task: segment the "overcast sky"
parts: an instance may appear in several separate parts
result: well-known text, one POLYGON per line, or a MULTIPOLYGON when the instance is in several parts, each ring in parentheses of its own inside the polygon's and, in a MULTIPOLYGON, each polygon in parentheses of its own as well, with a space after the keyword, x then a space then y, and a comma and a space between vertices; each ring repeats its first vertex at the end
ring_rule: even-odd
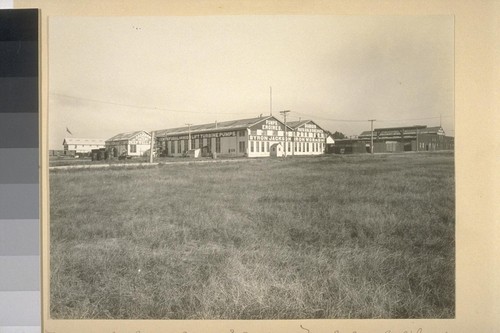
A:
POLYGON ((272 87, 272 114, 280 119, 279 110, 290 110, 288 120, 311 119, 326 130, 342 132, 347 135, 356 135, 370 128, 369 119, 376 119, 375 127, 422 125, 439 126, 441 116, 443 128, 448 135, 454 136, 454 70, 453 18, 449 16, 249 16, 199 16, 195 17, 123 17, 117 18, 51 17, 49 21, 49 149, 62 149, 63 137, 69 137, 66 127, 77 137, 106 139, 118 133, 143 129, 147 131, 182 126, 187 123, 197 124, 268 115, 270 111, 270 87, 272 87))

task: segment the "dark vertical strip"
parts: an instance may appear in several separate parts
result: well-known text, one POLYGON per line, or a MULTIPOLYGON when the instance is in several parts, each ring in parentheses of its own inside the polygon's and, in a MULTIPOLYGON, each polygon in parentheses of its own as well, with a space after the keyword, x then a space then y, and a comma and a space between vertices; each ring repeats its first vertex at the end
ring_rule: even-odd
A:
POLYGON ((15 10, 0 10, 0 273, 0 332, 6 327, 31 327, 32 330, 41 324, 39 225, 39 134, 38 130, 39 108, 39 78, 38 74, 39 62, 38 52, 39 48, 39 15, 37 9, 17 9, 15 10))

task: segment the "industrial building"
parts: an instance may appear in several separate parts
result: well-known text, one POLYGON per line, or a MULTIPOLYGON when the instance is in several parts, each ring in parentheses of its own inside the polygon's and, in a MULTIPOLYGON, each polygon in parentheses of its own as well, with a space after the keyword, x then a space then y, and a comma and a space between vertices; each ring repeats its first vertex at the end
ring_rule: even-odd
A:
POLYGON ((128 156, 126 157, 137 156, 143 156, 149 151, 151 142, 151 134, 145 131, 141 130, 142 131, 137 131, 118 134, 109 139, 105 141, 105 147, 109 157, 114 158, 112 157, 128 156))
MULTIPOLYGON (((373 153, 416 151, 427 151, 450 150, 454 150, 454 138, 446 135, 441 126, 429 127, 422 125, 417 126, 382 128, 377 128, 373 130, 373 153)), ((370 148, 372 136, 372 131, 364 131, 359 135, 357 139, 350 139, 336 140, 334 147, 333 152, 338 154, 347 153, 355 153, 370 152, 370 148)))
POLYGON ((185 156, 190 149, 200 149, 202 156, 212 155, 257 157, 291 155, 316 155, 324 153, 327 134, 324 130, 311 120, 307 120, 296 122, 291 122, 286 125, 273 116, 266 116, 253 118, 189 126, 155 131, 157 150, 162 156, 185 156))
POLYGON ((105 147, 105 140, 101 139, 81 138, 74 138, 70 137, 68 138, 64 138, 63 143, 63 155, 70 155, 72 156, 81 154, 85 155, 90 153, 92 149, 97 149, 105 147))

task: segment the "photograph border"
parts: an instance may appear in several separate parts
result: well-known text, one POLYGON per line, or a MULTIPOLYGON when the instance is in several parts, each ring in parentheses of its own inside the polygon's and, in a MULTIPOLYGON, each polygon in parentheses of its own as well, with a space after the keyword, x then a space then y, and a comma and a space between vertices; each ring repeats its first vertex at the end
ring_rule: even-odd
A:
POLYGON ((495 204, 499 200, 496 190, 498 183, 497 169, 498 144, 493 150, 483 145, 493 134, 499 119, 493 109, 494 78, 491 74, 499 44, 494 29, 499 6, 492 1, 477 2, 471 1, 418 1, 413 2, 351 1, 198 1, 96 1, 63 2, 54 0, 38 1, 14 1, 15 8, 41 8, 41 117, 40 121, 41 147, 40 152, 41 178, 42 304, 42 327, 45 332, 196 332, 371 332, 447 332, 488 331, 498 325, 500 291, 495 286, 499 276, 499 265, 495 255, 499 249, 499 231, 494 227, 499 214, 495 204), (378 319, 348 320, 344 319, 312 320, 167 320, 54 320, 49 318, 49 247, 48 134, 48 16, 184 16, 188 15, 417 15, 442 15, 455 17, 455 132, 456 208, 456 306, 455 319, 424 320, 416 319, 378 319))

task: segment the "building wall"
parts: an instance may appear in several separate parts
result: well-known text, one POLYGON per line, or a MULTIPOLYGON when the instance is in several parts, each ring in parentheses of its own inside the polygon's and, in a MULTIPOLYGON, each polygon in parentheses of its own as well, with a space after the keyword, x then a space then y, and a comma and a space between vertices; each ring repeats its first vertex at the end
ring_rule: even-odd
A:
POLYGON ((386 141, 374 142, 374 153, 378 153, 397 152, 403 152, 404 150, 404 143, 393 140, 388 140, 386 141))
POLYGON ((129 139, 120 140, 116 141, 107 141, 105 145, 106 150, 109 152, 109 156, 114 157, 118 157, 123 154, 125 154, 128 156, 143 156, 150 148, 151 140, 151 136, 144 132, 142 132, 129 139))
POLYGON ((129 156, 144 156, 144 155, 150 148, 150 144, 135 144, 135 149, 133 148, 134 144, 128 144, 127 147, 129 156))
MULTIPOLYGON (((201 148, 203 153, 206 154, 216 153, 222 155, 240 155, 242 156, 246 154, 246 139, 248 135, 246 130, 239 131, 229 130, 224 131, 201 133, 193 133, 191 136, 191 148, 194 149, 201 148), (240 151, 240 142, 244 142, 245 144, 242 151, 240 151)), ((187 151, 189 147, 189 135, 181 135, 177 136, 170 136, 158 138, 157 142, 164 155, 176 157, 183 156, 187 151)))
MULTIPOLYGON (((220 156, 237 156, 260 157, 267 157, 271 156, 272 151, 271 147, 276 144, 281 144, 285 149, 287 155, 316 155, 323 154, 325 150, 326 133, 314 124, 307 124, 294 131, 287 129, 287 143, 285 147, 285 129, 284 125, 275 119, 270 118, 246 129, 232 130, 224 130, 219 132, 191 133, 192 144, 191 148, 200 148, 200 139, 203 153, 215 153, 220 156)), ((164 156, 183 156, 188 147, 188 141, 189 135, 184 134, 182 135, 173 135, 157 138, 157 142, 164 156)))
POLYGON ((103 145, 93 144, 64 144, 66 145, 63 145, 65 151, 75 151, 77 154, 82 153, 90 153, 92 149, 96 149, 103 148, 105 147, 103 145))
MULTIPOLYGON (((419 135, 418 151, 426 151, 447 150, 454 150, 454 138, 446 136, 426 135, 419 135)), ((415 145, 416 147, 416 142, 415 145)))
POLYGON ((311 122, 308 122, 296 128, 293 134, 293 155, 315 155, 324 154, 325 150, 326 139, 327 137, 325 132, 315 124, 311 122))
POLYGON ((118 157, 128 152, 127 141, 115 141, 111 142, 107 142, 105 147, 108 152, 110 157, 118 157))

